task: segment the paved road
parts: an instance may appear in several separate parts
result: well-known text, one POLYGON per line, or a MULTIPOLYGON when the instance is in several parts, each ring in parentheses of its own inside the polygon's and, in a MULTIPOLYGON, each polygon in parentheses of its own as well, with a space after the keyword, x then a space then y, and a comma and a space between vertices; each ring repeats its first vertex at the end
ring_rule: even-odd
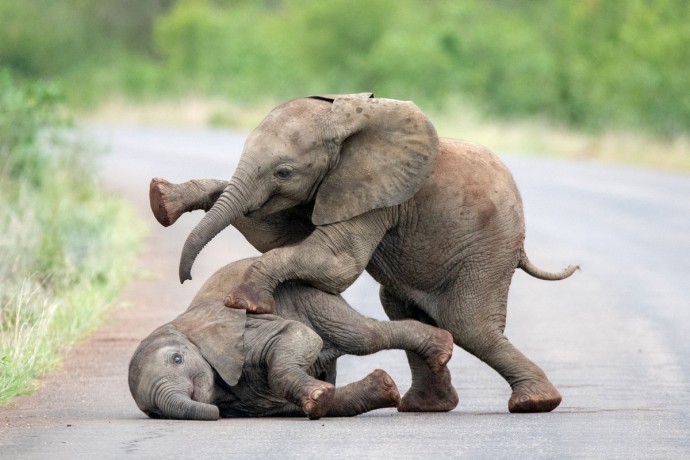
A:
MULTIPOLYGON (((527 250, 533 262, 551 271, 576 261, 583 269, 568 280, 553 283, 536 280, 518 271, 511 291, 507 336, 546 370, 565 398, 561 406, 551 414, 515 415, 507 413, 508 385, 485 365, 457 348, 450 366, 462 403, 448 414, 400 414, 393 410, 381 410, 351 419, 238 419, 204 423, 145 419, 127 392, 126 376, 128 359, 140 339, 184 309, 201 282, 225 261, 256 254, 232 228, 225 231, 203 251, 195 266, 195 281, 181 285, 176 282, 178 254, 185 237, 202 213, 190 214, 168 230, 156 226, 147 209, 147 185, 152 175, 180 181, 196 177, 230 177, 244 136, 220 131, 101 126, 91 128, 96 138, 113 146, 104 164, 105 183, 130 197, 152 229, 139 271, 144 274, 123 293, 121 304, 99 332, 69 354, 63 370, 45 379, 42 390, 1 410, 0 458, 250 458, 468 458, 690 458, 690 176, 562 161, 504 156, 524 195, 527 223, 527 250)), ((376 367, 386 368, 404 392, 411 384, 403 352, 390 351, 363 358, 343 358, 339 365, 339 384, 357 380, 376 367)), ((383 319, 374 282, 365 275, 345 295, 364 314, 383 319)))

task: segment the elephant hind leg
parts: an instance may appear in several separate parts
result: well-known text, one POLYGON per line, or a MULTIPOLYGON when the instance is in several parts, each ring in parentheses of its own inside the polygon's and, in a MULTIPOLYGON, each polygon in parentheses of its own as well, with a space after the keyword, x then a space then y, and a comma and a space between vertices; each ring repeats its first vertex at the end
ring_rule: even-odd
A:
MULTIPOLYGON (((442 372, 452 355, 454 345, 452 335, 447 331, 416 321, 409 320, 389 321, 381 321, 365 317, 349 306, 343 298, 312 290, 316 295, 304 296, 301 305, 317 333, 326 338, 329 343, 344 354, 357 355, 369 355, 386 349, 399 349, 411 352, 422 358, 432 373, 442 372)), ((303 291, 304 286, 298 288, 303 291)))
POLYGON ((328 416, 337 417, 355 416, 369 411, 382 408, 397 407, 400 401, 400 395, 396 385, 392 378, 384 371, 380 369, 376 369, 363 379, 339 388, 335 389, 335 397, 333 402, 327 413, 328 416))
POLYGON ((508 280, 508 282, 478 283, 456 290, 455 301, 458 307, 447 310, 440 320, 440 326, 445 328, 453 334, 456 344, 483 361, 495 370, 511 385, 512 393, 508 404, 510 412, 550 412, 561 403, 561 395, 547 377, 543 370, 516 348, 504 335, 507 300, 510 276, 513 272, 507 269, 504 277, 494 278, 508 280))
POLYGON ((512 393, 508 403, 509 411, 515 413, 542 412, 550 412, 558 406, 562 399, 560 394, 541 368, 536 365, 523 354, 501 333, 497 332, 486 332, 479 338, 463 341, 461 346, 493 368, 507 380, 511 387, 512 393))
MULTIPOLYGON (((407 351, 407 358, 411 371, 412 383, 411 387, 402 398, 398 408, 399 412, 446 412, 455 408, 459 401, 458 395, 451 382, 450 372, 444 364, 439 371, 429 366, 428 360, 423 359, 418 353, 407 351)), ((414 319, 423 323, 435 326, 434 321, 420 309, 396 296, 391 289, 382 287, 380 293, 381 302, 387 315, 394 321, 405 319, 414 319)))

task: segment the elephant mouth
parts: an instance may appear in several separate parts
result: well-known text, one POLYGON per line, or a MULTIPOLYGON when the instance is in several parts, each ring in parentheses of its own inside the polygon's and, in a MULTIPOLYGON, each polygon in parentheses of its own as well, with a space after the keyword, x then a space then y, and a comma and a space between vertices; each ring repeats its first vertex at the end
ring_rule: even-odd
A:
POLYGON ((283 196, 274 195, 270 198, 262 205, 246 213, 246 217, 256 219, 264 218, 299 206, 301 202, 295 199, 283 196))

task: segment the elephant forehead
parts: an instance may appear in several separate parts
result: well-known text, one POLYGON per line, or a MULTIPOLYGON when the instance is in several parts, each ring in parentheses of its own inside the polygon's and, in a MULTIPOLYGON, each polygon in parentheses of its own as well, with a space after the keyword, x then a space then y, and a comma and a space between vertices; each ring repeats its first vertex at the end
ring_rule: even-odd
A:
POLYGON ((282 105, 272 110, 264 119, 254 131, 263 135, 271 133, 275 134, 279 138, 292 137, 301 132, 312 132, 323 118, 325 114, 329 112, 331 105, 322 101, 310 99, 298 99, 282 105))
POLYGON ((250 150, 257 150, 261 152, 276 150, 286 150, 290 149, 298 151, 304 151, 316 145, 321 131, 315 123, 307 122, 303 120, 288 119, 286 120, 262 125, 254 130, 247 139, 245 146, 245 151, 250 150))
POLYGON ((160 337, 155 340, 147 343, 143 343, 138 355, 142 364, 149 364, 165 360, 165 358, 175 353, 179 353, 183 355, 187 354, 189 349, 188 342, 184 342, 173 338, 168 338, 160 337))

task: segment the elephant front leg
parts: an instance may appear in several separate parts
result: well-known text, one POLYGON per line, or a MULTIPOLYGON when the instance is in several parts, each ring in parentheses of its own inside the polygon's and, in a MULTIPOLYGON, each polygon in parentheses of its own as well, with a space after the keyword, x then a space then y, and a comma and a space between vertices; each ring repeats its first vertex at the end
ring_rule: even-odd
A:
POLYGON ((183 213, 201 209, 208 211, 213 205, 229 183, 227 181, 210 179, 191 180, 180 184, 173 184, 162 178, 153 178, 150 183, 149 193, 150 207, 155 217, 160 224, 167 227, 173 224, 183 213))
POLYGON ((307 371, 315 362, 321 350, 323 343, 320 337, 313 331, 303 324, 293 321, 280 320, 280 322, 265 326, 263 331, 257 334, 264 338, 266 344, 264 348, 260 362, 264 363, 268 370, 268 380, 269 386, 273 392, 301 408, 308 418, 313 420, 323 417, 332 405, 335 395, 335 385, 319 380, 309 375, 307 371))
POLYGON ((500 374, 510 385, 512 393, 508 403, 509 412, 550 412, 560 404, 562 398, 559 392, 549 380, 543 370, 528 358, 510 342, 504 334, 509 281, 515 266, 507 264, 503 272, 498 272, 493 278, 485 273, 485 278, 469 286, 463 285, 456 290, 448 302, 457 301, 456 307, 447 311, 440 325, 453 333, 456 344, 486 363, 500 374), (501 282, 496 280, 509 280, 501 282))
POLYGON ((328 293, 339 294, 349 287, 364 270, 377 246, 391 225, 387 211, 378 209, 344 222, 318 227, 305 239, 300 243, 271 250, 260 257, 248 268, 243 277, 243 281, 228 294, 224 302, 227 307, 243 309, 253 313, 271 313, 274 308, 273 292, 279 283, 291 280, 300 280, 328 293))

